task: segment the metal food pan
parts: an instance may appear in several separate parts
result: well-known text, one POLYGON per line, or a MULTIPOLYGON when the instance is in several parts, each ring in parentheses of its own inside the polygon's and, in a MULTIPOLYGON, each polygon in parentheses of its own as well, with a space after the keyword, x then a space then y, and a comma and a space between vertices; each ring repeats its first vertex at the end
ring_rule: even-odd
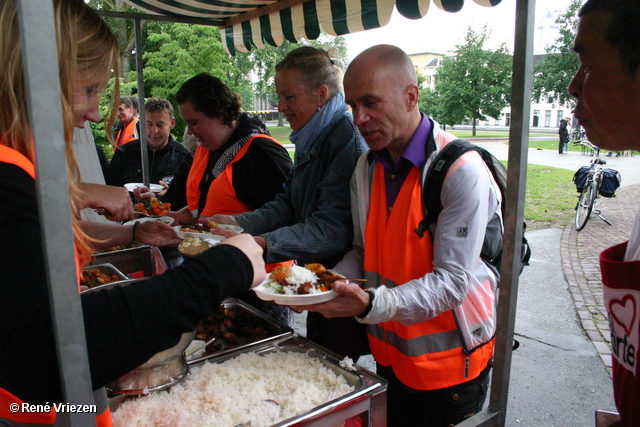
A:
POLYGON ((362 416, 363 426, 386 427, 386 397, 387 381, 357 364, 353 365, 354 370, 349 370, 339 365, 343 358, 305 338, 295 335, 273 339, 258 345, 253 345, 249 348, 240 349, 221 355, 210 355, 198 360, 201 362, 220 363, 251 351, 261 354, 276 352, 300 352, 319 359, 323 365, 345 378, 348 384, 355 388, 352 392, 283 421, 273 425, 272 427, 307 426, 314 427, 339 425, 343 422, 355 416, 362 416))
MULTIPOLYGON (((206 347, 205 355, 189 362, 191 364, 198 363, 212 356, 219 356, 260 345, 274 339, 286 337, 293 335, 293 329, 280 321, 269 316, 247 303, 239 299, 234 298, 230 298, 223 301, 217 314, 218 316, 225 310, 231 311, 240 317, 238 328, 234 328, 233 332, 236 336, 238 342, 230 342, 219 334, 215 334, 217 338, 206 347), (254 335, 246 331, 242 328, 247 326, 263 328, 266 332, 259 335, 254 335)), ((214 316, 202 321, 201 325, 214 323, 218 325, 221 321, 214 321, 214 316)), ((214 335, 209 334, 205 337, 197 336, 197 338, 208 342, 214 335)))
POLYGON ((139 245, 133 247, 104 252, 97 252, 92 257, 91 264, 98 264, 111 263, 122 272, 126 275, 127 274, 143 271, 145 277, 149 277, 155 274, 155 266, 152 258, 151 247, 147 245, 139 245))
MULTIPOLYGON (((91 265, 87 266, 82 269, 83 271, 96 270, 106 275, 111 276, 115 275, 119 277, 119 281, 128 280, 128 277, 118 269, 111 263, 105 263, 103 264, 91 265)), ((117 281, 113 281, 108 283, 118 282, 117 281)))

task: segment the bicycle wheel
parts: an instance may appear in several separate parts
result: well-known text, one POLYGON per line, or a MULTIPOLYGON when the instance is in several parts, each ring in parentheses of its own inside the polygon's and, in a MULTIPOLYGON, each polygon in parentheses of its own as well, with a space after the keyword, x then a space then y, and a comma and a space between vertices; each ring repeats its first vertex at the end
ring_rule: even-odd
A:
POLYGON ((593 210, 595 199, 597 195, 595 186, 592 182, 584 187, 579 197, 578 203, 576 207, 575 222, 575 229, 578 231, 582 230, 585 226, 593 210))

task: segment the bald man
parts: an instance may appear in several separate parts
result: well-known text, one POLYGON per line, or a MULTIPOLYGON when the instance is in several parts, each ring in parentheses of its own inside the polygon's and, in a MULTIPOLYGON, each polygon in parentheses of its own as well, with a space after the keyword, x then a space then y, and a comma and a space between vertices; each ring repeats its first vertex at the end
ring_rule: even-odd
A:
POLYGON ((403 51, 394 46, 380 45, 368 49, 354 59, 345 73, 344 82, 346 101, 353 110, 354 120, 370 149, 359 160, 351 182, 353 219, 355 227, 354 247, 334 269, 346 277, 363 277, 367 279, 365 291, 353 283, 336 282, 334 289, 341 295, 330 302, 303 307, 330 317, 353 316, 366 325, 370 346, 377 363, 377 372, 388 380, 388 426, 447 426, 458 423, 480 411, 485 400, 494 345, 496 292, 499 278, 480 258, 485 232, 489 222, 502 228, 500 192, 477 152, 467 152, 453 164, 443 184, 441 199, 443 207, 432 237, 426 232, 422 238, 414 231, 424 216, 422 201, 422 174, 440 150, 456 138, 440 129, 437 123, 418 110, 419 90, 414 66, 403 51))

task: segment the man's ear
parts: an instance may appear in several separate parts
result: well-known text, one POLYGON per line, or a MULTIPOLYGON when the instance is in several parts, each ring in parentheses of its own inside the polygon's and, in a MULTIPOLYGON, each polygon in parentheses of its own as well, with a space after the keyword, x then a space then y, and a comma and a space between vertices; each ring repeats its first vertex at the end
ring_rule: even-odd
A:
POLYGON ((173 129, 175 126, 176 122, 176 118, 174 117, 172 117, 170 125, 170 129, 173 129))
POLYGON ((419 99, 419 90, 416 84, 410 84, 405 90, 407 106, 407 111, 412 111, 417 107, 419 99))

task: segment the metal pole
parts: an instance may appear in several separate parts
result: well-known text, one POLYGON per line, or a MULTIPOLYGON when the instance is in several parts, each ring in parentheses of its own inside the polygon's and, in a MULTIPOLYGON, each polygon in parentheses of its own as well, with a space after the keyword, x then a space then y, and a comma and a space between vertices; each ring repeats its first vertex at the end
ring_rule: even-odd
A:
POLYGON ((146 128, 145 105, 144 77, 143 74, 143 61, 142 56, 143 52, 142 43, 142 34, 141 19, 134 19, 136 54, 137 82, 138 88, 139 110, 140 138, 140 144, 143 179, 143 183, 148 188, 150 188, 150 180, 146 128))
POLYGON ((520 268, 520 255, 526 186, 526 178, 528 159, 529 121, 530 115, 533 59, 533 43, 535 8, 535 0, 517 0, 516 11, 515 42, 513 63, 511 119, 509 141, 508 168, 508 179, 506 207, 504 253, 507 254, 506 263, 502 264, 498 324, 502 326, 498 331, 494 363, 495 369, 492 385, 490 407, 501 406, 499 426, 505 425, 512 357, 512 351, 520 268))
MULTIPOLYGON (((35 144, 37 177, 36 186, 43 241, 44 256, 52 317, 64 402, 74 405, 94 405, 93 399, 81 305, 78 288, 69 195, 65 144, 61 102, 53 5, 51 0, 17 0, 17 9, 21 35, 24 72, 29 116, 35 144)), ((95 425, 95 413, 58 413, 57 424, 67 426, 86 426, 95 425)))
POLYGON ((517 0, 516 13, 511 102, 511 118, 509 140, 507 187, 505 205, 503 256, 502 261, 496 336, 490 398, 488 409, 458 425, 462 427, 481 426, 504 426, 506 421, 513 341, 520 268, 520 244, 523 232, 521 228, 524 216, 524 206, 528 157, 529 121, 530 114, 533 59, 533 40, 535 9, 535 0, 517 0))

